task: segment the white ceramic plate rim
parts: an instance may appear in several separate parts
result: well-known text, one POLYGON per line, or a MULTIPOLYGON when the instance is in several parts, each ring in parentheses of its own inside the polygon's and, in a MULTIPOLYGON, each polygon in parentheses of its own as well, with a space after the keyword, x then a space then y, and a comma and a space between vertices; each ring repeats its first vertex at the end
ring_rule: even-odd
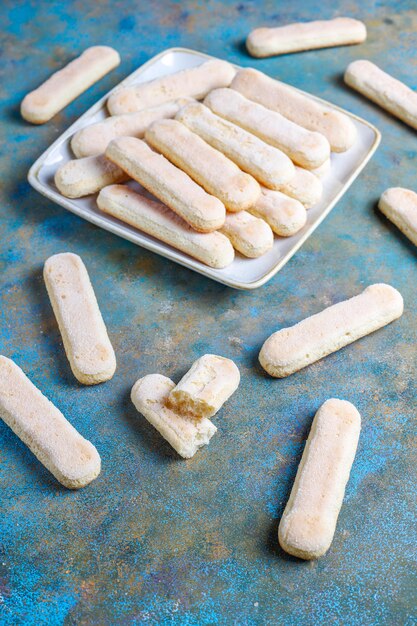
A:
POLYGON ((286 264, 325 218, 364 168, 376 150, 381 140, 381 134, 377 128, 362 118, 331 103, 294 87, 297 91, 330 108, 341 112, 372 130, 375 136, 370 149, 358 163, 351 175, 345 182, 339 191, 322 211, 320 215, 305 231, 303 235, 279 261, 259 278, 251 282, 246 282, 233 279, 221 275, 221 271, 209 267, 159 241, 147 238, 148 236, 135 229, 130 232, 118 220, 114 221, 98 214, 88 213, 73 200, 68 199, 39 180, 38 174, 51 152, 58 146, 62 144, 81 127, 86 119, 95 115, 100 109, 104 108, 110 94, 125 84, 129 84, 149 67, 166 55, 178 53, 195 55, 203 59, 217 58, 191 49, 177 47, 164 50, 150 59, 119 83, 81 116, 49 146, 45 152, 37 159, 28 172, 28 180, 31 186, 44 196, 90 222, 149 250, 163 256, 227 286, 238 289, 249 290, 257 288, 265 284, 286 264))

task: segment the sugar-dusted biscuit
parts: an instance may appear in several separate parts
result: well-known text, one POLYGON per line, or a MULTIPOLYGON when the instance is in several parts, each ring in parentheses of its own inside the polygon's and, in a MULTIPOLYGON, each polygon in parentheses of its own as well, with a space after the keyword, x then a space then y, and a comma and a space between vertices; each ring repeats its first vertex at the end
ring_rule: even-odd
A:
POLYGON ((333 398, 326 401, 317 412, 314 418, 289 499, 280 522, 278 534, 280 545, 287 553, 306 560, 315 559, 325 554, 332 543, 340 510, 342 505, 346 486, 355 456, 361 428, 361 417, 354 405, 349 402, 333 398))
POLYGON ((59 410, 50 402, 13 361, 0 355, 0 417, 29 448, 39 460, 55 477, 64 486, 71 489, 83 488, 99 475, 101 467, 100 457, 95 447, 80 435, 59 410))
POLYGON ((45 262, 43 275, 48 293, 61 334, 66 354, 75 377, 82 383, 89 385, 100 383, 112 378, 116 368, 116 359, 85 265, 78 255, 70 253, 60 253, 49 257, 45 262))
POLYGON ((403 300, 401 294, 394 288, 386 284, 372 284, 357 296, 331 306, 291 327, 282 329, 272 334, 264 343, 259 355, 259 360, 262 366, 271 376, 280 378, 285 377, 317 361, 326 356, 390 323, 401 316, 403 312, 403 300))
POLYGON ((167 399, 175 384, 167 377, 157 374, 152 374, 139 379, 134 385, 131 392, 131 398, 135 407, 158 431, 177 452, 181 456, 187 459, 193 457, 197 450, 203 446, 209 444, 211 438, 218 429, 207 418, 196 419, 187 414, 177 412, 171 408, 167 408, 167 399))
POLYGON ((243 128, 268 143, 280 149, 291 158, 293 162, 303 167, 310 169, 321 166, 330 156, 330 146, 328 141, 321 133, 310 131, 286 118, 282 115, 246 98, 234 89, 223 88, 214 90, 207 95, 204 102, 214 113, 243 128))
POLYGON ((205 418, 212 417, 235 391, 238 387, 240 380, 239 370, 233 361, 227 358, 210 354, 206 354, 195 361, 190 369, 170 392, 168 399, 168 405, 181 414, 191 414, 198 418, 205 418))
POLYGON ((276 148, 266 143, 254 135, 214 114, 209 108, 199 103, 187 105, 180 110, 175 118, 181 122, 215 148, 220 151, 237 164, 240 168, 253 176, 259 182, 270 188, 278 188, 292 179, 295 173, 294 166, 288 156, 276 148))
POLYGON ((255 57, 266 57, 308 50, 348 45, 359 44, 366 40, 367 33, 365 24, 358 20, 346 17, 340 17, 332 19, 290 24, 273 28, 257 28, 250 33, 246 41, 246 46, 250 54, 255 57))
POLYGON ((220 199, 228 211, 242 211, 255 203, 260 194, 260 187, 257 181, 251 176, 241 171, 236 164, 219 151, 207 143, 198 135, 177 120, 161 120, 152 124, 146 131, 145 136, 147 143, 160 152, 169 160, 184 171, 210 194, 220 199))
POLYGON ((225 223, 220 230, 231 242, 234 248, 243 255, 249 258, 258 258, 267 252, 273 247, 274 239, 272 230, 266 221, 253 215, 246 211, 241 211, 237 213, 227 213, 225 223))
POLYGON ((417 130, 417 93, 406 85, 385 72, 371 62, 366 60, 358 60, 351 63, 346 70, 344 77, 345 83, 381 107, 413 128, 417 130))
POLYGON ((230 87, 237 90, 249 99, 259 103, 272 110, 280 113, 292 121, 312 131, 316 131, 326 136, 333 152, 343 152, 349 149, 355 141, 357 135, 355 126, 348 116, 340 112, 331 109, 310 97, 301 93, 293 87, 276 80, 254 69, 249 68, 238 71, 230 87))
POLYGON ((383 192, 380 198, 378 206, 381 212, 401 230, 409 239, 413 243, 417 246, 417 193, 409 189, 399 188, 390 188, 383 192))
POLYGON ((307 213, 303 204, 297 200, 286 195, 280 192, 261 187, 261 195, 253 206, 248 210, 252 214, 263 219, 277 235, 284 237, 288 237, 293 235, 303 228, 307 220, 307 213))
POLYGON ((188 97, 200 99, 213 89, 220 87, 228 87, 237 71, 229 62, 213 59, 195 67, 161 77, 145 83, 141 83, 132 87, 123 87, 114 92, 109 98, 107 105, 111 115, 119 115, 155 106, 180 97, 188 97))
POLYGON ((69 198, 77 198, 82 197, 96 193, 105 186, 127 180, 129 178, 124 171, 106 158, 103 154, 100 155, 70 160, 59 167, 55 174, 54 181, 57 188, 62 195, 69 198))
POLYGON ((320 179, 324 178, 329 172, 331 169, 331 159, 329 158, 320 166, 316 168, 310 169, 309 171, 320 179))
POLYGON ((289 182, 279 187, 280 191, 285 194, 300 201, 306 208, 310 208, 316 204, 321 200, 323 192, 323 186, 320 178, 315 175, 310 171, 295 165, 295 175, 289 182))
POLYGON ((234 259, 234 252, 233 247, 226 236, 217 231, 209 233, 201 233, 197 232, 166 206, 137 193, 125 185, 112 185, 103 189, 98 196, 97 201, 98 207, 104 212, 115 217, 172 246, 211 267, 221 269, 231 264, 234 259))
POLYGON ((42 124, 48 121, 82 93, 120 63, 120 56, 115 50, 107 46, 94 46, 87 49, 77 58, 55 73, 38 88, 25 96, 21 104, 21 114, 24 119, 34 124, 42 124))
POLYGON ((120 167, 130 176, 180 216, 191 226, 199 232, 210 232, 218 229, 225 223, 225 208, 223 203, 217 198, 209 194, 185 173, 174 165, 162 155, 156 153, 142 140, 130 137, 120 137, 110 142, 104 154, 116 165, 120 167))
POLYGON ((145 131, 150 124, 159 119, 174 117, 181 107, 187 103, 191 102, 191 98, 179 98, 179 99, 134 113, 130 113, 122 115, 109 117, 102 121, 87 126, 75 133, 71 140, 71 148, 77 158, 99 155, 104 152, 111 140, 120 136, 131 136, 139 138, 143 138, 145 131))

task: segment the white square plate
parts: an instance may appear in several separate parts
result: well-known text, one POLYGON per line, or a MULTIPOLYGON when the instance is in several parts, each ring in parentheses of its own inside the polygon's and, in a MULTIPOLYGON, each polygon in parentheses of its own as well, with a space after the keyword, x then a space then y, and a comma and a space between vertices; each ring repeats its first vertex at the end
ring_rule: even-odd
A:
MULTIPOLYGON (((38 158, 29 171, 28 178, 30 184, 43 195, 83 218, 107 230, 228 286, 241 289, 254 289, 264 284, 282 268, 331 210, 346 191, 376 150, 381 138, 379 131, 373 126, 364 120, 327 102, 313 96, 305 94, 333 109, 341 111, 351 118, 357 129, 358 138, 354 146, 347 153, 337 154, 332 153, 332 166, 330 171, 323 179, 324 194, 321 201, 308 212, 308 219, 305 227, 294 236, 287 238, 275 237, 274 246, 268 253, 257 259, 247 259, 237 254, 233 263, 225 269, 212 269, 167 245, 112 217, 101 213, 96 205, 95 196, 76 199, 65 198, 58 191, 54 183, 54 175, 59 166, 73 157, 70 147, 70 139, 75 132, 89 124, 103 120, 107 116, 106 109, 107 94, 94 105, 71 126, 38 158)), ((115 88, 148 81, 161 76, 199 65, 212 57, 195 51, 179 48, 172 48, 158 54, 129 76, 115 88)))

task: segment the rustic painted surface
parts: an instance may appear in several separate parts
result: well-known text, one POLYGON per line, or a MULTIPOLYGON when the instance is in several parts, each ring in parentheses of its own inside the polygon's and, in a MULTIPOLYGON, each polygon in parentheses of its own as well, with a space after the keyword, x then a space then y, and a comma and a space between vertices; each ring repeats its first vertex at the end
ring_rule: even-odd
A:
POLYGON ((415 479, 417 294, 416 249, 375 210, 377 198, 388 185, 416 186, 416 133, 342 85, 341 74, 351 59, 371 58, 416 89, 417 10, 415 0, 345 2, 339 12, 366 19, 370 37, 364 45, 251 62, 241 42, 253 26, 337 15, 334 1, 194 2, 105 1, 15 2, 2 0, 0 12, 0 172, 1 245, 0 250, 0 352, 14 359, 100 451, 103 463, 102 475, 86 489, 74 493, 61 488, 4 424, 0 424, 0 491, 1 495, 0 622, 5 625, 210 624, 347 624, 354 626, 385 624, 416 625, 415 479), (261 69, 341 105, 373 122, 384 134, 379 151, 343 199, 297 255, 267 286, 249 294, 218 285, 88 224, 38 195, 26 184, 26 171, 39 154, 94 101, 139 65, 164 48, 180 44, 261 69), (308 564, 286 556, 277 545, 277 524, 288 496, 313 415, 322 402, 331 395, 354 401, 363 416, 363 432, 333 546, 322 560, 308 564), (216 419, 220 433, 192 461, 181 461, 130 404, 129 391, 137 377, 157 371, 177 380, 194 359, 208 351, 234 358, 242 372, 242 386, 216 419), (403 292, 406 308, 402 320, 284 381, 267 379, 257 364, 258 349, 268 333, 347 297, 376 281, 386 281, 403 292), (119 360, 113 381, 90 389, 78 385, 70 372, 41 277, 42 264, 50 254, 69 250, 81 255, 89 270, 119 360), (44 127, 32 127, 21 120, 17 109, 24 94, 86 47, 98 43, 116 46, 123 58, 122 64, 44 127))

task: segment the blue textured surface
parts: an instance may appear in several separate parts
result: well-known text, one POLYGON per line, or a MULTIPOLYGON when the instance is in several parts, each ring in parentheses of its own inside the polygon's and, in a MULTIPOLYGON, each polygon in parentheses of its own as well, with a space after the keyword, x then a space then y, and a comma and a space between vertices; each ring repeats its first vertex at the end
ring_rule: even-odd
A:
POLYGON ((416 89, 416 0, 344 2, 337 12, 334 2, 301 0, 289 2, 149 2, 84 0, 76 2, 1 2, 0 69, 1 118, 0 141, 2 243, 0 249, 0 351, 15 361, 101 453, 103 466, 101 477, 81 492, 62 489, 8 428, 0 423, 1 552, 0 557, 0 622, 5 625, 210 624, 348 624, 354 626, 381 624, 416 625, 415 479, 416 391, 416 249, 374 209, 380 193, 389 186, 415 187, 416 133, 342 85, 341 74, 351 59, 370 58, 416 89), (336 208, 292 260, 266 287, 247 293, 230 290, 96 228, 37 195, 25 182, 29 166, 64 129, 111 87, 153 55, 170 46, 184 46, 256 67, 334 102, 368 119, 383 132, 379 151, 336 208), (313 415, 322 402, 333 395, 355 402, 363 417, 363 432, 332 549, 319 562, 306 563, 286 556, 277 545, 277 525, 288 495, 313 415), (177 380, 194 359, 208 351, 234 358, 242 372, 242 385, 215 421, 220 433, 192 461, 181 461, 130 404, 129 391, 137 377, 157 371, 177 380), (403 292, 405 315, 397 322, 281 382, 267 378, 256 364, 259 347, 270 332, 360 291, 367 283, 386 281, 403 292), (50 254, 69 250, 81 255, 88 267, 119 361, 114 380, 92 389, 79 386, 70 372, 41 276, 43 262, 50 254), (370 34, 363 46, 325 50, 252 62, 241 42, 255 25, 332 16, 340 13, 364 18, 370 34), (114 45, 122 55, 122 64, 45 126, 35 128, 21 121, 17 108, 24 94, 92 43, 114 45))

